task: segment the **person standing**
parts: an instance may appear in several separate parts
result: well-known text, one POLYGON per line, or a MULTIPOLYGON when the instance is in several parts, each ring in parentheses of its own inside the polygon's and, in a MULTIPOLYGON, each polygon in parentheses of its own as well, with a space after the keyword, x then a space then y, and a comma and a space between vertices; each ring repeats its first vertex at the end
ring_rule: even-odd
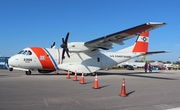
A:
POLYGON ((149 73, 152 72, 152 67, 150 63, 149 64, 149 73))
POLYGON ((145 66, 144 64, 145 73, 147 73, 148 65, 146 60, 145 66))

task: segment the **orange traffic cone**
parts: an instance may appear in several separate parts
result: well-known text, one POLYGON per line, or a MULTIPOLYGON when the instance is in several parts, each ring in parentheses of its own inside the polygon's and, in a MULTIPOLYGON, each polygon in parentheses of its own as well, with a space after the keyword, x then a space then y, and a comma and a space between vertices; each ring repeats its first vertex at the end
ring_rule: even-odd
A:
POLYGON ((79 81, 77 79, 77 75, 75 70, 75 73, 73 81, 79 81))
POLYGON ((85 84, 84 81, 84 73, 82 71, 82 77, 80 83, 81 84, 85 84))
POLYGON ((99 89, 98 81, 97 74, 96 74, 94 83, 94 87, 92 88, 96 89, 99 89))
POLYGON ((122 84, 121 93, 119 95, 122 97, 126 97, 127 96, 125 86, 125 79, 123 77, 122 84))
POLYGON ((70 73, 68 69, 68 73, 66 78, 69 79, 70 79, 70 73))

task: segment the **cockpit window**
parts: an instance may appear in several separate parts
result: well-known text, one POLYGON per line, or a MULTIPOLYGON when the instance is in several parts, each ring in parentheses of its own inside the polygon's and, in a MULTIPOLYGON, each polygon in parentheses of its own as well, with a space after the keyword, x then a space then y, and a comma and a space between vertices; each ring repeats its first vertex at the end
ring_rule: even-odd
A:
POLYGON ((28 50, 26 55, 31 55, 33 53, 29 50, 28 50))
POLYGON ((22 51, 18 52, 18 54, 22 54, 23 53, 23 49, 22 51))
POLYGON ((26 49, 25 51, 21 54, 26 55, 27 51, 26 49))
POLYGON ((29 50, 23 50, 18 53, 19 54, 28 55, 32 55, 32 52, 29 50))

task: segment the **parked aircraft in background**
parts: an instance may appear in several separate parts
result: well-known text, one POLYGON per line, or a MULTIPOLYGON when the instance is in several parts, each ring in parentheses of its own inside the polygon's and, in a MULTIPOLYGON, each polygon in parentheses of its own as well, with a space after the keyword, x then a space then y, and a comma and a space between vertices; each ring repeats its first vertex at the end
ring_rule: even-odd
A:
POLYGON ((151 66, 156 67, 162 67, 164 64, 161 62, 156 61, 154 62, 150 62, 151 66))
POLYGON ((145 64, 145 62, 140 62, 130 61, 126 61, 128 62, 124 62, 117 65, 118 68, 125 68, 129 65, 133 66, 135 68, 143 68, 145 64))
MULTIPOLYGON (((126 61, 128 62, 124 62, 117 65, 117 67, 122 68, 120 67, 125 68, 129 65, 133 66, 135 68, 144 68, 145 62, 140 62, 130 61, 126 61)), ((149 64, 153 67, 162 67, 166 65, 162 63, 157 61, 153 62, 149 62, 149 60, 148 63, 151 63, 149 64)))
POLYGON ((7 69, 5 66, 6 63, 9 57, 1 57, 1 54, 0 57, 0 68, 4 68, 7 69))
POLYGON ((62 69, 62 70, 74 72, 81 73, 83 72, 87 74, 89 73, 93 73, 101 69, 104 69, 109 68, 122 62, 124 62, 135 57, 138 57, 144 55, 161 53, 165 53, 167 51, 162 51, 148 52, 149 32, 151 30, 162 26, 166 24, 167 23, 159 22, 150 22, 131 28, 118 32, 105 36, 99 38, 91 41, 85 42, 74 42, 68 43, 69 33, 67 33, 66 38, 62 38, 62 42, 63 42, 61 46, 63 48, 55 48, 55 43, 50 47, 52 48, 34 47, 29 47, 24 49, 17 54, 8 59, 7 66, 10 71, 15 70, 23 70, 27 75, 31 75, 31 71, 38 71, 41 73, 56 71, 62 69), (101 52, 100 49, 107 50, 111 49, 114 43, 122 45, 124 41, 136 36, 138 35, 138 37, 134 45, 118 51, 116 52, 101 52))

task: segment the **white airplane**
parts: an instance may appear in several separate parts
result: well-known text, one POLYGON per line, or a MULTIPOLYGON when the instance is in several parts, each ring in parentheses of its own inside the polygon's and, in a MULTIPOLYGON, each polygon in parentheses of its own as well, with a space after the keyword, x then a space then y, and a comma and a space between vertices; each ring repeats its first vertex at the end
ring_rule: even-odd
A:
POLYGON ((160 53, 164 53, 167 51, 162 51, 148 52, 149 32, 151 30, 162 26, 166 24, 167 23, 159 22, 149 22, 144 24, 131 28, 118 32, 105 36, 99 38, 91 41, 85 42, 74 42, 68 43, 68 40, 69 34, 68 32, 65 39, 65 41, 63 37, 62 40, 63 44, 61 45, 62 49, 56 48, 55 47, 55 43, 50 47, 52 48, 34 47, 29 47, 24 49, 17 54, 9 58, 9 59, 6 66, 7 66, 10 71, 15 70, 21 70, 25 71, 26 75, 31 75, 31 71, 37 71, 41 73, 46 73, 55 71, 62 70, 73 72, 82 73, 82 72, 86 74, 93 73, 94 76, 95 72, 101 69, 105 69, 126 61, 135 57, 138 57, 144 55, 160 53), (114 43, 122 45, 124 41, 133 37, 137 36, 138 34, 138 37, 134 45, 116 52, 104 52, 100 51, 100 49, 107 50, 111 49, 114 43))
POLYGON ((156 61, 154 62, 150 62, 151 65, 157 67, 157 66, 161 66, 165 65, 161 62, 156 61))

